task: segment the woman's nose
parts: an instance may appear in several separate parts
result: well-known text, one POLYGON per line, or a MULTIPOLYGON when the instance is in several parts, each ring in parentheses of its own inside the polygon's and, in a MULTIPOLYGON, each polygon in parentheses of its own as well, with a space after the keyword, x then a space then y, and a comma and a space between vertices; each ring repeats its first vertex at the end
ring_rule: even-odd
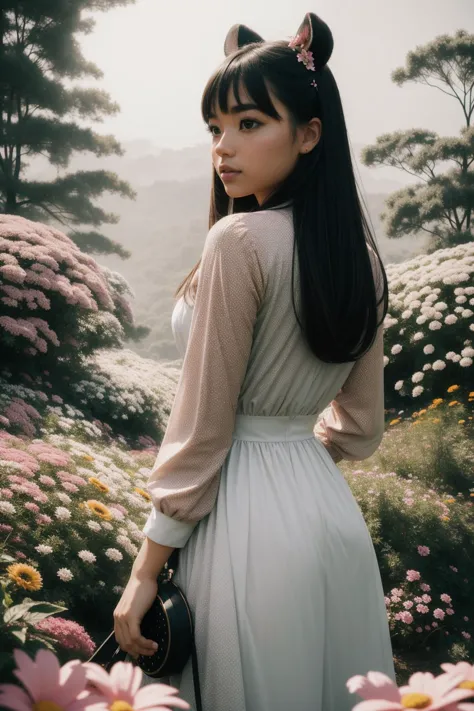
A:
POLYGON ((234 155, 235 151, 232 145, 230 138, 224 134, 222 134, 220 139, 215 146, 215 150, 217 154, 221 157, 224 155, 234 155))

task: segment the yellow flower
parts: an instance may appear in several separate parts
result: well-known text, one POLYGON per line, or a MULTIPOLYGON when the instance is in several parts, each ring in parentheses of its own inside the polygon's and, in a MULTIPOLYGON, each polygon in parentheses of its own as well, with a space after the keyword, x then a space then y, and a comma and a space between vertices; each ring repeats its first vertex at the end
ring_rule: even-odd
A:
POLYGON ((443 516, 442 515, 441 520, 445 521, 449 521, 451 519, 447 516, 443 516))
POLYGON ((458 421, 458 424, 463 424, 466 422, 464 421, 466 420, 462 419, 458 421))
POLYGON ((474 398, 474 391, 473 391, 469 393, 469 397, 470 397, 474 398))
POLYGON ((413 426, 420 424, 420 421, 416 421, 412 423, 412 427, 413 426))
POLYGON ((439 418, 433 418, 433 423, 437 423, 441 422, 441 419, 439 418))
POLYGON ((474 497, 474 493, 470 493, 470 497, 474 497))
POLYGON ((441 404, 444 400, 443 398, 438 398, 433 400, 433 405, 436 406, 441 404))
POLYGON ((101 518, 108 521, 112 519, 112 515, 110 511, 106 506, 99 502, 95 500, 88 500, 85 505, 94 513, 101 518))
POLYGON ((90 477, 88 481, 92 484, 103 493, 107 493, 109 491, 109 487, 102 482, 98 479, 94 477, 90 477))
POLYGON ((420 416, 426 413, 428 411, 425 409, 423 409, 419 411, 418 414, 420 416))
POLYGON ((448 403, 448 406, 452 407, 453 406, 459 404, 459 402, 455 400, 448 403))
POLYGON ((144 490, 136 486, 134 490, 145 499, 148 501, 151 501, 151 496, 144 490))
POLYGON ((42 587, 42 578, 40 574, 36 569, 29 565, 20 563, 8 566, 7 571, 8 577, 18 586, 30 591, 39 591, 42 587))
POLYGON ((459 389, 460 386, 458 385, 451 385, 447 390, 448 393, 450 393, 454 392, 459 389))
POLYGON ((90 455, 84 454, 83 457, 86 460, 90 462, 94 461, 94 457, 93 457, 90 455))
POLYGON ((453 498, 449 498, 445 500, 444 503, 455 503, 455 499, 453 498))
POLYGON ((391 421, 390 421, 389 425, 395 425, 397 424, 401 421, 400 418, 397 418, 395 419, 391 421))

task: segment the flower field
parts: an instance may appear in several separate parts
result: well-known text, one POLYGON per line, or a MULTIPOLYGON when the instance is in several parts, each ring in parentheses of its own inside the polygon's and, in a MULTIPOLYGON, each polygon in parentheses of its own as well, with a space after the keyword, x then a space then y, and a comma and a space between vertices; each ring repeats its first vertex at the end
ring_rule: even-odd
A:
MULTIPOLYGON (((0 216, 0 345, 5 356, 0 373, 0 615, 0 681, 12 675, 14 649, 21 645, 30 655, 45 647, 56 653, 61 663, 77 658, 85 660, 110 631, 114 609, 143 536, 142 529, 151 504, 146 485, 170 411, 180 371, 140 357, 122 347, 127 330, 133 328, 127 285, 115 274, 102 269, 57 231, 19 218, 0 216)), ((341 461, 341 467, 367 521, 380 566, 397 668, 401 680, 417 669, 435 671, 441 662, 453 664, 474 658, 474 449, 473 308, 474 242, 388 267, 390 305, 385 324, 386 435, 372 458, 356 464, 341 461)))

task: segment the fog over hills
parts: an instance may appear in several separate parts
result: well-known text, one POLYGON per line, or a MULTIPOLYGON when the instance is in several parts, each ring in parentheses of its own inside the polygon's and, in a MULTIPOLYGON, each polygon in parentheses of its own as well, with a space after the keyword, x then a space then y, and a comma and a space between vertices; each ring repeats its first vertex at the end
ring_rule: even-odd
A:
MULTIPOLYGON (((131 347, 142 355, 160 360, 173 361, 178 358, 172 334, 170 320, 174 303, 173 294, 179 283, 199 259, 207 232, 209 198, 212 172, 209 144, 202 144, 177 150, 159 148, 145 140, 135 140, 123 144, 125 155, 98 159, 82 153, 72 160, 68 170, 91 170, 100 168, 114 171, 130 183, 137 193, 135 201, 106 195, 101 201, 101 205, 120 216, 119 224, 102 227, 103 233, 120 243, 133 253, 130 259, 122 260, 114 256, 97 258, 100 263, 123 274, 135 292, 134 311, 137 321, 150 327, 153 331, 145 340, 131 347)), ((358 182, 361 186, 382 255, 385 263, 398 262, 409 258, 423 249, 423 238, 387 239, 379 216, 384 208, 384 201, 389 193, 404 186, 407 182, 397 181, 398 173, 392 171, 388 177, 379 177, 384 172, 362 166, 358 159, 362 146, 354 145, 353 149, 358 182)), ((42 159, 35 159, 28 171, 30 177, 40 179, 54 178, 58 172, 42 159)))

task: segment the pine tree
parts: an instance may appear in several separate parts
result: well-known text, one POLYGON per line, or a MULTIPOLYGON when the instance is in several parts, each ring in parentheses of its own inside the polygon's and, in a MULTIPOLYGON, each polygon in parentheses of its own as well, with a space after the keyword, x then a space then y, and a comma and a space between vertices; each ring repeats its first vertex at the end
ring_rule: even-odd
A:
POLYGON ((389 237, 397 238, 404 235, 425 233, 430 235, 428 252, 473 240, 474 182, 474 128, 471 124, 474 111, 474 36, 460 29, 453 36, 441 35, 431 42, 408 53, 406 67, 395 70, 392 74, 392 80, 401 87, 408 82, 420 83, 437 89, 457 101, 462 111, 464 125, 458 137, 443 137, 428 129, 412 129, 379 136, 375 144, 363 149, 362 160, 366 166, 383 165, 399 168, 420 180, 390 195, 386 202, 387 210, 382 216, 389 237))
POLYGON ((103 75, 98 67, 84 58, 77 37, 82 33, 90 33, 95 25, 89 13, 131 3, 135 0, 0 0, 0 212, 19 215, 44 222, 56 220, 73 230, 69 235, 84 251, 96 253, 116 253, 125 258, 131 254, 118 244, 94 230, 104 224, 115 224, 119 218, 93 202, 107 192, 133 199, 134 193, 130 185, 112 172, 104 170, 65 172, 75 152, 89 152, 98 157, 124 153, 114 136, 99 134, 85 126, 85 122, 96 122, 120 110, 104 90, 74 86, 74 80, 87 78, 98 79, 103 75), (55 180, 47 181, 30 180, 26 175, 29 159, 39 155, 46 156, 50 163, 61 170, 55 180), (93 231, 81 232, 81 226, 90 226, 93 231))

